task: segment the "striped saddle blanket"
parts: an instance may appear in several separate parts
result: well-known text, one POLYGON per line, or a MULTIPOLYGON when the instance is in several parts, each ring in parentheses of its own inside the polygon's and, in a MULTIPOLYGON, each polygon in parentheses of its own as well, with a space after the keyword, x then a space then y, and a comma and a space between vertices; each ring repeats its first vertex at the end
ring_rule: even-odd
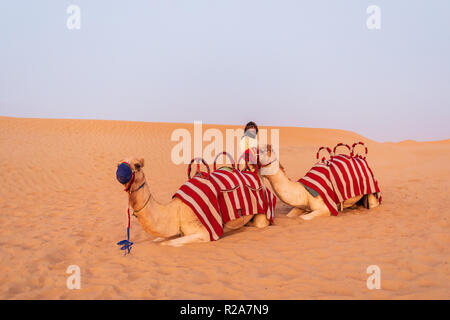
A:
POLYGON ((219 169, 209 174, 209 178, 194 176, 181 186, 174 196, 180 199, 193 210, 199 219, 209 232, 211 240, 217 240, 222 236, 224 227, 227 222, 245 216, 257 214, 265 214, 270 222, 273 223, 276 202, 276 198, 274 194, 266 188, 256 172, 219 169))
POLYGON ((330 211, 334 215, 338 215, 338 205, 351 198, 362 195, 375 194, 381 203, 381 195, 378 183, 373 174, 365 159, 359 156, 353 157, 342 154, 333 156, 330 160, 317 163, 304 177, 299 180, 303 185, 310 188, 319 193, 330 211))

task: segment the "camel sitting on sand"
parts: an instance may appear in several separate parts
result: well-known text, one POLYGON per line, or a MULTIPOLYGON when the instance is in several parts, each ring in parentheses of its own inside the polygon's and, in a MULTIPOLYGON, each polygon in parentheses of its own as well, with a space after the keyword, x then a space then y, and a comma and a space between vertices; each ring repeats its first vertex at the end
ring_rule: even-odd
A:
MULTIPOLYGON (((284 169, 271 147, 271 145, 267 145, 259 150, 260 174, 268 179, 275 193, 282 202, 294 207, 287 215, 289 217, 299 217, 305 220, 310 220, 319 216, 329 216, 331 213, 320 194, 315 197, 300 183, 296 181, 291 181, 287 176, 284 169), (311 213, 302 214, 306 211, 311 213)), ((368 194, 368 207, 371 209, 379 205, 379 201, 374 194, 368 194)), ((343 202, 343 208, 347 208, 356 204, 363 196, 363 195, 348 199, 343 202)))
MULTIPOLYGON (((207 242, 211 241, 209 233, 192 209, 183 202, 177 197, 173 198, 168 204, 159 204, 152 195, 143 170, 144 164, 144 159, 132 158, 118 162, 118 166, 122 163, 127 163, 134 174, 134 179, 125 185, 128 195, 129 205, 144 230, 148 233, 156 237, 153 241, 166 245, 178 247, 190 243, 207 242), (177 238, 169 240, 167 239, 176 236, 182 236, 177 238)), ((257 215, 244 216, 226 223, 224 227, 224 233, 241 228, 247 224, 253 217, 252 226, 259 228, 267 227, 270 223, 264 214, 255 214, 257 215)))

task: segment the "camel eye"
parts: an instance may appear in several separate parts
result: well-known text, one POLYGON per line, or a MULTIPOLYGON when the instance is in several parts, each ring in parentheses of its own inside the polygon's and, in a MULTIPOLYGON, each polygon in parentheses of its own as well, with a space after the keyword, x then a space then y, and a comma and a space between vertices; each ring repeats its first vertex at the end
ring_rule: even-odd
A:
POLYGON ((137 170, 139 170, 141 167, 140 163, 135 163, 134 165, 137 170))

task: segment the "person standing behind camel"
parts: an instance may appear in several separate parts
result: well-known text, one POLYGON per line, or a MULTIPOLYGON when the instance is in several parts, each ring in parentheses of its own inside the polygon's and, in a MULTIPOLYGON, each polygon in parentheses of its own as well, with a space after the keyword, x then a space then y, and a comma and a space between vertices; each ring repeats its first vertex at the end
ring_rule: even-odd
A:
POLYGON ((256 164, 256 158, 258 145, 257 138, 258 131, 258 127, 255 122, 251 121, 246 124, 244 131, 244 135, 241 139, 240 144, 240 150, 244 155, 246 161, 250 164, 256 164))

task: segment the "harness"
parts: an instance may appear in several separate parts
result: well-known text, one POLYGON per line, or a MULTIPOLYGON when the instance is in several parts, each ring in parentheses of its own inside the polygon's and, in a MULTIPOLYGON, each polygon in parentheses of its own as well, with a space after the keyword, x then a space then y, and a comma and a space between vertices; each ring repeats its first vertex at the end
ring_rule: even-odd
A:
MULTIPOLYGON (((222 167, 219 169, 225 169, 230 170, 237 169, 238 171, 250 171, 249 163, 250 157, 250 153, 256 160, 256 169, 264 168, 269 166, 278 160, 277 157, 268 163, 264 164, 260 163, 259 148, 256 152, 253 150, 249 149, 244 153, 242 153, 236 163, 233 158, 228 152, 224 151, 216 155, 213 164, 213 171, 217 171, 217 165, 216 163, 219 157, 223 155, 229 159, 231 163, 231 167, 222 167), (241 170, 240 166, 241 160, 244 160, 245 166, 243 170, 241 170)), ((210 167, 204 159, 200 157, 197 157, 192 159, 188 166, 187 173, 188 179, 191 179, 192 166, 195 162, 196 165, 196 171, 194 176, 200 177, 208 179, 211 172, 210 167), (201 171, 200 165, 202 164, 207 168, 207 172, 201 171)))

